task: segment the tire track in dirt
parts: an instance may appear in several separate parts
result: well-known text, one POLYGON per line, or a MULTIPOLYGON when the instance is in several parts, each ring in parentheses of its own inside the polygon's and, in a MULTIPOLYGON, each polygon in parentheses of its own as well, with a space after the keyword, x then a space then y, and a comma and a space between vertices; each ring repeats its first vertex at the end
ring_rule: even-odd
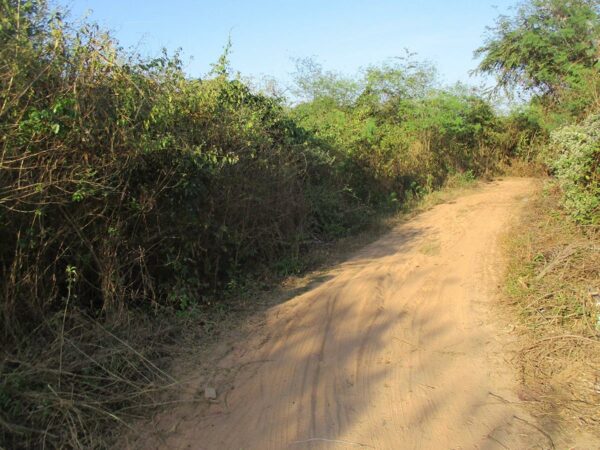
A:
POLYGON ((326 322, 322 336, 316 367, 314 371, 314 376, 311 389, 311 426, 310 428, 313 434, 316 433, 318 416, 317 414, 318 398, 318 391, 320 378, 321 366, 324 359, 326 345, 328 341, 331 326, 333 319, 333 315, 338 297, 336 294, 333 298, 328 299, 327 304, 326 322))
POLYGON ((360 376, 360 371, 363 364, 364 355, 373 327, 383 310, 385 300, 383 294, 383 289, 381 285, 382 281, 380 279, 375 286, 375 312, 371 313, 366 330, 360 342, 357 353, 355 377, 355 380, 358 380, 360 376))

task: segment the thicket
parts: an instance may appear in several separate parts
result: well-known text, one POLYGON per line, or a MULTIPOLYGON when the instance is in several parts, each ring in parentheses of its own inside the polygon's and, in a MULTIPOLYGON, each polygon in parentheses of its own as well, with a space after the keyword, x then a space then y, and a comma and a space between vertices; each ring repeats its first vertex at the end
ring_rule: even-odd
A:
POLYGON ((0 309, 3 339, 18 338, 21 327, 41 323, 48 312, 63 311, 66 303, 116 317, 126 308, 138 305, 170 305, 181 309, 219 288, 236 272, 299 250, 311 241, 329 239, 361 225, 372 211, 400 203, 406 195, 437 187, 453 172, 486 173, 498 158, 497 135, 503 126, 490 105, 474 92, 460 87, 446 91, 435 86, 435 73, 427 64, 408 63, 369 68, 343 97, 341 83, 333 74, 328 88, 324 73, 310 73, 297 81, 314 86, 312 97, 290 109, 280 99, 253 92, 239 79, 228 75, 227 51, 205 79, 192 79, 185 75, 178 54, 147 60, 120 50, 110 37, 89 23, 73 29, 58 13, 50 13, 43 1, 2 0, 0 56, 2 153, 0 164, 1 279, 3 288, 0 309))
POLYGON ((323 70, 314 60, 298 60, 296 76, 297 92, 305 101, 292 110, 292 117, 302 126, 332 147, 351 156, 337 168, 357 189, 356 194, 361 198, 380 201, 391 195, 399 201, 405 196, 437 188, 442 185, 449 175, 468 172, 475 177, 493 172, 498 162, 512 155, 517 150, 517 143, 504 140, 509 121, 498 117, 492 107, 476 90, 460 85, 449 88, 440 88, 435 69, 429 64, 415 61, 411 54, 364 70, 359 76, 351 78, 323 70))
POLYGON ((252 93, 242 82, 227 77, 225 66, 216 66, 211 76, 203 80, 186 78, 177 56, 143 60, 120 51, 109 37, 88 25, 73 31, 56 15, 50 15, 41 3, 4 1, 2 17, 0 119, 2 150, 0 188, 2 307, 3 338, 17 335, 22 324, 40 323, 48 310, 62 309, 66 298, 91 310, 118 314, 122 309, 136 304, 184 306, 219 286, 233 271, 259 261, 268 261, 315 238, 329 238, 329 229, 354 227, 368 207, 345 189, 346 183, 332 168, 343 158, 289 118, 279 100, 252 93))
POLYGON ((373 208, 355 196, 334 167, 346 158, 293 121, 280 100, 253 93, 244 83, 227 75, 226 54, 205 79, 187 78, 177 55, 146 59, 120 50, 112 38, 90 23, 74 28, 42 1, 1 0, 0 5, 0 233, 0 447, 90 447, 97 445, 93 438, 110 422, 140 411, 137 407, 169 380, 151 363, 164 353, 156 349, 163 333, 140 332, 145 341, 129 330, 143 331, 142 316, 127 313, 133 309, 148 311, 184 310, 193 304, 202 305, 236 273, 299 251, 310 241, 329 238, 365 223, 373 208))

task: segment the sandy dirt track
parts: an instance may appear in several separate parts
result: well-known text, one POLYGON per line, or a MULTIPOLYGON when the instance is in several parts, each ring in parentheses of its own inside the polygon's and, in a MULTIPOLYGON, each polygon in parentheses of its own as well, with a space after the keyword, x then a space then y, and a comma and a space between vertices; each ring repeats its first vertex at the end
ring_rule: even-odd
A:
POLYGON ((229 385, 217 385, 219 396, 213 404, 174 409, 161 414, 156 426, 167 431, 160 440, 142 443, 142 447, 194 449, 485 449, 552 448, 552 443, 538 424, 519 405, 515 369, 507 362, 504 347, 510 337, 505 325, 493 312, 503 266, 499 239, 511 220, 523 208, 536 186, 532 180, 509 178, 484 184, 480 189, 418 215, 366 247, 332 271, 315 288, 269 310, 261 329, 235 345, 218 364, 219 368, 234 374, 229 385))

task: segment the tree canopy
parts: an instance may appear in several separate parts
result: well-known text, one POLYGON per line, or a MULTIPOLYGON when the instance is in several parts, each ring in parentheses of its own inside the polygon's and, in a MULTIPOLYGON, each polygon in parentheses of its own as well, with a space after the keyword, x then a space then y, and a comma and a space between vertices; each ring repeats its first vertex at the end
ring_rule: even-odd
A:
POLYGON ((598 0, 532 0, 520 5, 514 17, 500 16, 494 26, 489 28, 490 34, 484 44, 476 50, 475 55, 483 57, 478 67, 479 72, 496 75, 499 86, 507 88, 520 88, 546 96, 558 93, 561 89, 578 84, 592 71, 597 71, 599 67, 600 36, 599 5, 598 0))

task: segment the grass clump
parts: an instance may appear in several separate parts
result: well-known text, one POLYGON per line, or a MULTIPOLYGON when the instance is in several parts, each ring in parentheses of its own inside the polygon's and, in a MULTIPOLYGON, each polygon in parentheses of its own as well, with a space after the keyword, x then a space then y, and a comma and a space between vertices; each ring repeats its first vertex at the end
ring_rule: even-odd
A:
POLYGON ((110 448, 114 443, 120 429, 135 420, 145 416, 160 404, 160 399, 177 383, 166 371, 166 361, 175 353, 173 321, 166 325, 150 318, 142 319, 138 314, 135 326, 119 326, 103 324, 85 315, 70 313, 64 326, 62 313, 49 317, 42 333, 33 329, 29 338, 20 341, 18 347, 1 353, 0 374, 0 446, 7 449, 46 448, 110 448))

